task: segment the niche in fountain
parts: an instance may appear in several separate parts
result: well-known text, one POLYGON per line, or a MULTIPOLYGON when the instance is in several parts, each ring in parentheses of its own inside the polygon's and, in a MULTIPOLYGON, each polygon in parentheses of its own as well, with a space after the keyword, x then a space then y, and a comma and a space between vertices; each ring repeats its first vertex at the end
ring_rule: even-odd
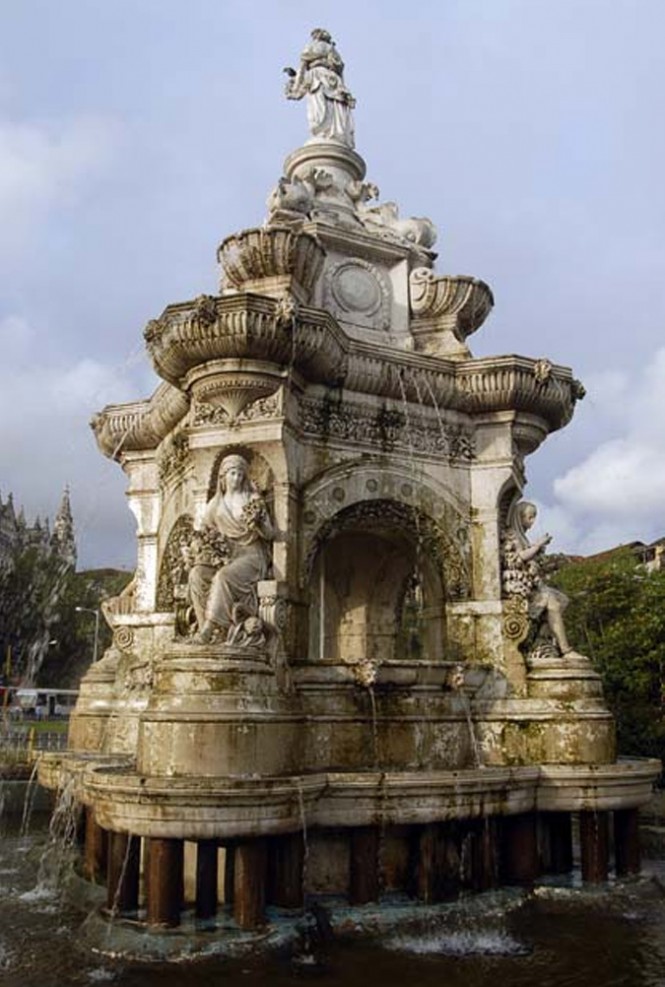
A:
POLYGON ((444 656, 445 622, 445 600, 440 566, 423 548, 415 513, 400 508, 400 504, 393 501, 376 500, 340 511, 333 529, 319 546, 311 569, 309 610, 310 628, 309 659, 351 665, 362 680, 391 661, 422 658, 440 663, 444 656))
POLYGON ((229 934, 232 924, 251 931, 270 919, 270 905, 301 910, 305 895, 340 893, 352 903, 377 901, 393 890, 426 902, 572 868, 572 816, 579 816, 583 876, 592 882, 608 876, 610 823, 614 826, 614 865, 619 875, 638 870, 637 809, 648 798, 660 765, 653 761, 615 761, 614 728, 597 675, 585 657, 570 651, 565 632, 564 599, 547 585, 541 562, 546 543, 528 540, 533 511, 521 501, 527 455, 570 420, 584 390, 568 368, 521 356, 473 358, 467 342, 493 309, 493 295, 484 281, 435 272, 435 226, 427 218, 402 218, 395 203, 371 204, 379 195, 354 147, 353 99, 343 79, 343 63, 328 32, 316 30, 286 88, 289 98, 307 100, 310 138, 289 156, 269 200, 265 225, 226 237, 219 249, 221 292, 171 304, 144 329, 148 352, 162 383, 149 399, 105 408, 91 422, 99 448, 123 467, 137 527, 137 567, 134 582, 104 610, 114 644, 86 676, 71 724, 68 752, 42 758, 39 777, 46 786, 73 789, 85 815, 85 873, 107 884, 109 905, 153 927, 180 924, 190 913, 229 934))

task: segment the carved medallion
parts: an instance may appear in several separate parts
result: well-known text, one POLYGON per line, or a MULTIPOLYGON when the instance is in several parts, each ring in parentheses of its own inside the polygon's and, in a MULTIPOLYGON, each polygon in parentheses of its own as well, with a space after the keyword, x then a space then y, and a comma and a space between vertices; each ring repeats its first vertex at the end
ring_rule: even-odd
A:
POLYGON ((386 277, 373 265, 366 261, 355 258, 332 265, 327 269, 324 287, 325 304, 338 318, 371 328, 382 329, 390 328, 390 316, 391 290, 386 277))

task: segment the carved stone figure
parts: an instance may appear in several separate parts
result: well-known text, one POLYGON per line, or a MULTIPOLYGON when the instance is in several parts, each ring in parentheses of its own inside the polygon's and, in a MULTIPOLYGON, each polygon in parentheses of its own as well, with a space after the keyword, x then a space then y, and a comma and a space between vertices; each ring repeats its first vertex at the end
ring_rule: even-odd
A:
POLYGON ((527 533, 534 523, 537 515, 536 505, 523 500, 514 508, 512 520, 502 537, 503 589, 507 597, 521 599, 527 604, 527 613, 533 632, 534 639, 544 631, 549 633, 553 646, 560 655, 569 658, 583 658, 573 650, 568 640, 563 617, 564 611, 569 601, 566 595, 559 590, 547 584, 543 577, 542 566, 542 557, 551 540, 551 535, 547 534, 533 543, 529 542, 527 533))
POLYGON ((299 100, 306 95, 308 124, 312 137, 318 140, 338 142, 352 148, 354 147, 354 128, 352 110, 355 106, 355 100, 345 84, 343 77, 344 63, 328 31, 318 28, 311 31, 311 38, 301 54, 301 63, 297 72, 289 67, 284 70, 289 77, 284 91, 288 99, 299 100))
POLYGON ((234 611, 234 623, 229 630, 226 642, 229 645, 244 647, 264 647, 267 642, 266 628, 260 617, 251 615, 243 617, 242 609, 235 606, 234 611))
POLYGON ((204 515, 202 531, 198 533, 199 542, 193 545, 193 551, 197 553, 189 574, 189 591, 198 627, 197 642, 209 643, 218 635, 228 636, 230 628, 237 622, 235 616, 241 607, 244 617, 257 614, 258 604, 256 593, 257 583, 268 575, 273 530, 265 504, 248 475, 248 464, 241 455, 229 455, 222 460, 219 471, 218 491, 207 504, 204 515), (214 541, 225 559, 218 568, 212 555, 214 541))
POLYGON ((400 220, 398 206, 393 201, 370 207, 365 206, 362 199, 358 204, 359 216, 364 226, 370 231, 388 238, 410 243, 428 250, 434 246, 437 238, 436 226, 427 217, 411 217, 400 220))
POLYGON ((312 208, 313 202, 312 192, 308 185, 297 176, 292 179, 282 176, 275 187, 271 192, 267 201, 268 211, 267 224, 294 221, 302 221, 308 216, 312 208))

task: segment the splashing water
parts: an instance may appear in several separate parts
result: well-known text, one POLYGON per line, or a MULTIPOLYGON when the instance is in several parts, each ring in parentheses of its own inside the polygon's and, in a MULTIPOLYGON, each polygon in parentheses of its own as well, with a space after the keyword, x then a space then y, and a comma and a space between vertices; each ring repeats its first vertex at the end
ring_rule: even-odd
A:
POLYGON ((530 952, 529 948, 504 931, 498 930, 462 930, 449 933, 428 933, 420 935, 398 935, 386 941, 385 946, 388 949, 420 955, 446 955, 467 956, 478 955, 511 956, 525 955, 530 952))
POLYGON ((38 771, 41 758, 38 754, 34 761, 26 789, 23 810, 20 833, 21 837, 28 834, 37 790, 38 780, 38 771))

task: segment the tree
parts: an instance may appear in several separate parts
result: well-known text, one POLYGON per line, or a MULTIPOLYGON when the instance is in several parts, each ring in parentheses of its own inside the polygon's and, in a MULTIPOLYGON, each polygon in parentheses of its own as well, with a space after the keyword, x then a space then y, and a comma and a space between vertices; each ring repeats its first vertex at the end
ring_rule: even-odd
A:
POLYGON ((572 646, 588 656, 603 679, 606 699, 616 719, 619 752, 628 755, 655 756, 665 760, 665 720, 663 716, 665 655, 665 572, 648 573, 629 550, 619 550, 603 560, 586 560, 565 565, 551 580, 570 597, 571 602, 565 616, 572 646))
MULTIPOLYGON (((56 620, 51 624, 53 633, 52 643, 37 673, 37 684, 46 687, 75 688, 90 665, 94 652, 95 618, 91 611, 99 610, 103 600, 118 594, 131 578, 131 573, 110 569, 71 572, 62 588, 56 620)), ((112 632, 101 614, 99 625, 98 656, 102 657, 104 651, 111 643, 112 632)))
MULTIPOLYGON (((77 573, 57 552, 45 551, 44 546, 30 545, 15 550, 11 565, 0 570, 0 669, 10 671, 10 681, 64 688, 76 686, 93 658, 95 617, 86 610, 98 610, 103 599, 117 594, 130 579, 129 573, 112 570, 95 570, 77 573), (85 609, 78 613, 76 607, 85 609)), ((110 643, 111 633, 105 621, 100 619, 98 650, 100 656, 110 643)))

